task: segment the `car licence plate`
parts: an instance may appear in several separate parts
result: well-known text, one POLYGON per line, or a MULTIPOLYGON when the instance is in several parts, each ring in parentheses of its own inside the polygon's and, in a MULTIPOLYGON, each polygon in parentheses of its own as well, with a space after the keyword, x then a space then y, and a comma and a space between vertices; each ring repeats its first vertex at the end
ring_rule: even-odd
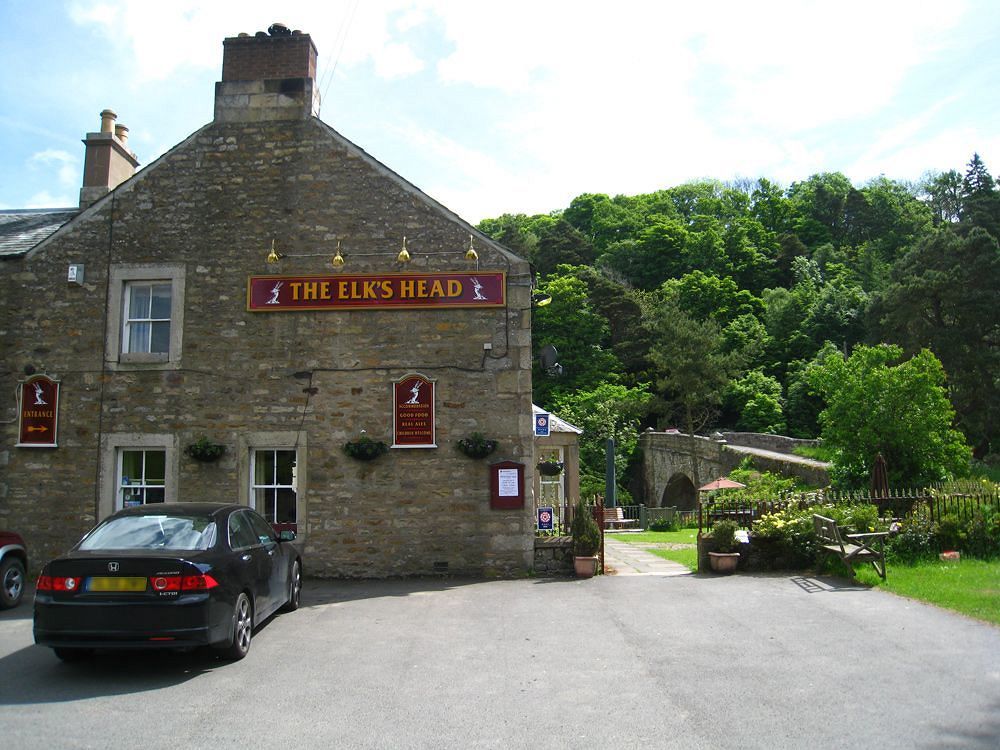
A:
POLYGON ((147 579, 144 577, 90 577, 87 583, 87 591, 96 592, 142 592, 146 590, 147 579))

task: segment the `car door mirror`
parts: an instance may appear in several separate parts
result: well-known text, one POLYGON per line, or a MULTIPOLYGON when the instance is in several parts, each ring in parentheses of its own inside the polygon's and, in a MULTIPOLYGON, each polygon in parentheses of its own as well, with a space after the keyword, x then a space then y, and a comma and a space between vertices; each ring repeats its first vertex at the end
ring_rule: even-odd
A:
POLYGON ((279 541, 284 542, 288 542, 296 540, 296 533, 291 530, 282 530, 279 534, 279 541))

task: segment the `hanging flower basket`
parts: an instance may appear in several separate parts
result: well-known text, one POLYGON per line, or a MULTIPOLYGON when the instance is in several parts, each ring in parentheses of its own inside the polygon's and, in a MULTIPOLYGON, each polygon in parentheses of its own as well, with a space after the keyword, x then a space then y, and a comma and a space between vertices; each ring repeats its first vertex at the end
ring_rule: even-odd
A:
POLYGON ((343 447, 344 452, 349 456, 358 460, 367 461, 373 460, 387 452, 388 448, 387 444, 381 441, 374 440, 366 436, 363 436, 358 439, 345 443, 343 447))
POLYGON ((560 474, 563 470, 564 465, 562 462, 548 461, 543 461, 538 463, 537 467, 539 472, 543 475, 548 476, 555 476, 560 474))
POLYGON ((225 451, 225 446, 211 441, 207 437, 203 436, 196 441, 190 444, 184 449, 184 453, 192 459, 203 462, 212 462, 218 459, 225 451))
POLYGON ((475 432, 471 436, 458 440, 456 444, 457 449, 470 458, 477 459, 483 458, 493 453, 496 449, 498 445, 498 441, 485 438, 481 433, 475 432))

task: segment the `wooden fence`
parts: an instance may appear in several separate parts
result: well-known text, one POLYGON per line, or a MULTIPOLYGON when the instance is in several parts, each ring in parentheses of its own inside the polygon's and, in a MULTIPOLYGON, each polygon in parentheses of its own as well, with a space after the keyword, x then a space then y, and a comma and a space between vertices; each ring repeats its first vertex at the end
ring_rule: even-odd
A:
POLYGON ((870 493, 821 491, 787 495, 778 500, 758 500, 715 498, 699 502, 698 513, 699 531, 707 530, 714 522, 725 518, 736 521, 740 528, 750 529, 753 522, 763 516, 793 507, 802 509, 819 504, 869 503, 878 506, 880 517, 900 519, 912 514, 919 506, 926 507, 931 519, 937 520, 946 515, 955 515, 964 520, 979 512, 988 511, 1000 514, 1000 493, 986 489, 979 485, 971 485, 975 492, 947 492, 923 490, 892 490, 888 496, 873 497, 870 493))

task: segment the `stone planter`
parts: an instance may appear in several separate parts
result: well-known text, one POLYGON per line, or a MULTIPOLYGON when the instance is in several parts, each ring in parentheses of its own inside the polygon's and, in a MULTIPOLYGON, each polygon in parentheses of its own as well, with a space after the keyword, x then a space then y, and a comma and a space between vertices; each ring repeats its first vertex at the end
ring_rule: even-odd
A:
POLYGON ((716 572, 725 573, 730 573, 736 570, 740 557, 740 553, 708 552, 711 569, 716 572))
POLYGON ((597 574, 598 556, 574 556, 574 568, 577 577, 584 578, 590 578, 597 574))

